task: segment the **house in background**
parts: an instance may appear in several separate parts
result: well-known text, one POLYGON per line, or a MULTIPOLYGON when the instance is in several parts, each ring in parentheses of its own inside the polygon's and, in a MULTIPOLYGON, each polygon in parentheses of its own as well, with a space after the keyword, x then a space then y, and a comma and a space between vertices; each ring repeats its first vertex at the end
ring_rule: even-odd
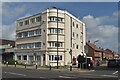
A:
POLYGON ((94 44, 89 41, 87 42, 86 43, 85 49, 86 47, 87 49, 88 50, 86 54, 88 58, 89 57, 92 57, 93 61, 94 59, 94 63, 95 65, 98 60, 101 61, 108 60, 109 59, 118 58, 118 54, 109 49, 104 49, 100 47, 99 48, 94 44))
POLYGON ((2 57, 1 61, 2 59, 2 62, 7 61, 10 59, 13 59, 14 53, 15 41, 12 40, 0 39, 0 50, 1 52, 0 57, 2 57))

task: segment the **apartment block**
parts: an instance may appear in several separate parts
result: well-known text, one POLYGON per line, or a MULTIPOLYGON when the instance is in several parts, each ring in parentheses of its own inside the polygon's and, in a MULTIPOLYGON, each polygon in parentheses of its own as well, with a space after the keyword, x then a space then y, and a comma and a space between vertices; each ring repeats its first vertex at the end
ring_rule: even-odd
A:
POLYGON ((84 47, 86 43, 86 35, 85 24, 77 18, 64 9, 60 9, 53 7, 54 8, 50 8, 46 9, 41 13, 24 18, 17 20, 16 37, 16 46, 14 58, 16 60, 20 63, 34 64, 36 63, 40 65, 41 66, 47 65, 47 66, 51 65, 52 66, 57 66, 57 60, 59 66, 69 65, 72 61, 73 57, 76 58, 77 58, 78 55, 85 55, 84 51, 84 47), (70 55, 70 51, 72 51, 71 53, 70 55))

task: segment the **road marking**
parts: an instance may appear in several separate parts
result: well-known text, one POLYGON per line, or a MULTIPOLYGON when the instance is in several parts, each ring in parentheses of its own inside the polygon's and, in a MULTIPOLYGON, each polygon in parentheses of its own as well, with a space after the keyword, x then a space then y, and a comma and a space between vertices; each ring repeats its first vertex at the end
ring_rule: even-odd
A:
POLYGON ((114 74, 118 73, 118 71, 116 71, 112 74, 114 74))
POLYGON ((42 78, 46 78, 44 77, 39 77, 42 78))
POLYGON ((101 76, 110 77, 119 77, 117 76, 107 75, 103 75, 101 76))
POLYGON ((3 72, 9 74, 22 76, 26 76, 27 75, 17 73, 9 72, 3 72))
POLYGON ((58 76, 61 78, 72 78, 74 77, 62 76, 58 76))
POLYGON ((110 77, 117 77, 119 76, 107 75, 101 75, 89 74, 84 74, 86 75, 90 75, 99 76, 110 77))

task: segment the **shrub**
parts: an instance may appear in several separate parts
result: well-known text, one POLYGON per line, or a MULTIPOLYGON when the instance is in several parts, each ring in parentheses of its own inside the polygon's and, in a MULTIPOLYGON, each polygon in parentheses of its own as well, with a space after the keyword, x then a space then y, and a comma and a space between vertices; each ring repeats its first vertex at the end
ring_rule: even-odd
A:
POLYGON ((9 65, 14 65, 15 63, 15 61, 17 65, 18 63, 18 62, 13 59, 9 59, 8 62, 9 65))

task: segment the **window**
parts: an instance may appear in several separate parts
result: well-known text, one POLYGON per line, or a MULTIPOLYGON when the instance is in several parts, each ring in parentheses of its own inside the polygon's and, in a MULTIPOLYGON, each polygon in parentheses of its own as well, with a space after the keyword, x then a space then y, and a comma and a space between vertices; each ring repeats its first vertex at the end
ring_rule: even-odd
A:
POLYGON ((49 60, 51 60, 51 55, 49 55, 49 60))
POLYGON ((26 49, 27 47, 27 45, 25 44, 21 44, 21 48, 23 49, 26 49))
POLYGON ((24 55, 23 58, 23 60, 27 60, 27 55, 24 55))
POLYGON ((37 48, 41 47, 41 42, 38 42, 34 43, 29 43, 21 44, 17 44, 17 48, 22 49, 26 49, 37 48))
POLYGON ((41 20, 41 16, 37 17, 36 18, 36 22, 40 22, 41 20))
POLYGON ((59 60, 59 56, 55 55, 55 60, 59 60))
POLYGON ((29 31, 29 36, 33 36, 34 35, 34 31, 32 30, 33 31, 29 31))
POLYGON ((36 44, 35 42, 35 48, 41 47, 41 42, 37 42, 36 44))
MULTIPOLYGON (((51 42, 49 42, 49 47, 57 47, 57 42, 53 41, 51 42)), ((58 47, 63 47, 63 42, 58 42, 58 47)))
POLYGON ((37 29, 36 31, 35 29, 35 34, 37 35, 41 34, 41 29, 37 29))
POLYGON ((54 55, 52 55, 52 62, 54 59, 54 55))
POLYGON ((41 59, 39 54, 37 57, 37 60, 40 60, 41 59))
MULTIPOLYGON (((50 28, 49 31, 50 29, 50 33, 52 33, 57 34, 57 28, 50 28)), ((58 34, 59 34, 63 34, 63 29, 58 28, 60 29, 58 29, 58 34)))
POLYGON ((78 24, 76 24, 76 28, 78 28, 78 24))
POLYGON ((29 48, 34 48, 34 43, 28 43, 27 46, 29 48))
POLYGON ((54 60, 56 61, 59 60, 62 60, 62 55, 57 55, 59 56, 55 55, 49 55, 49 60, 55 61, 54 60))
POLYGON ((25 25, 28 25, 29 24, 29 20, 26 20, 25 23, 25 25))
POLYGON ((60 55, 60 60, 62 60, 62 55, 60 55))
POLYGON ((23 32, 23 38, 28 37, 28 32, 23 32))
POLYGON ((21 60, 21 56, 19 54, 17 57, 17 60, 21 60))
POLYGON ((76 49, 78 49, 78 45, 76 45, 76 49))
POLYGON ((17 38, 22 38, 22 33, 17 33, 17 38))
POLYGON ((75 34, 73 31, 73 36, 74 38, 75 34))
POLYGON ((19 22, 19 26, 23 26, 23 22, 19 22))
POLYGON ((31 54, 29 57, 29 60, 34 60, 34 58, 31 54))
POLYGON ((35 23, 35 18, 31 18, 33 19, 30 19, 30 23, 35 23))
POLYGON ((73 28, 75 24, 74 23, 73 21, 73 28))
POLYGON ((78 39, 78 34, 76 34, 76 35, 78 39))
POLYGON ((17 48, 20 49, 21 47, 20 43, 19 45, 18 43, 17 48))
POLYGON ((63 22, 63 18, 54 16, 50 16, 52 17, 49 17, 50 21, 57 21, 58 19, 58 22, 63 22))
POLYGON ((45 61, 45 54, 43 54, 43 61, 45 61))

